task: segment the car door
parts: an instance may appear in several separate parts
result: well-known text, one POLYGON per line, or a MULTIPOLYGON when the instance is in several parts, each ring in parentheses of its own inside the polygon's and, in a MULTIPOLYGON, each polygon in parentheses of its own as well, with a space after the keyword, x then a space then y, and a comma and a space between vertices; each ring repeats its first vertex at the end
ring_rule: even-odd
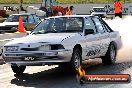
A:
POLYGON ((108 47, 110 43, 110 37, 109 39, 110 35, 109 31, 108 31, 103 23, 103 22, 100 18, 96 17, 94 17, 92 18, 94 22, 96 24, 97 32, 98 36, 99 35, 98 39, 100 40, 100 45, 99 46, 100 52, 98 56, 104 56, 107 51, 108 47))
POLYGON ((91 59, 96 57, 97 56, 98 56, 99 51, 98 47, 100 44, 99 36, 96 32, 96 27, 91 18, 92 17, 87 17, 89 18, 85 18, 84 29, 84 30, 88 30, 91 29, 89 30, 93 29, 94 31, 94 33, 92 34, 84 35, 83 45, 85 46, 83 50, 83 54, 82 55, 84 59, 88 59, 91 58, 91 59))

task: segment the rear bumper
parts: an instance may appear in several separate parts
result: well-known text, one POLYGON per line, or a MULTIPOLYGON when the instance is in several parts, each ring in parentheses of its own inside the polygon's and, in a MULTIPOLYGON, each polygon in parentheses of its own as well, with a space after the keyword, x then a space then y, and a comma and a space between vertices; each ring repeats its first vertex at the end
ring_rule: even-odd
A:
POLYGON ((62 51, 46 52, 25 52, 24 54, 24 52, 8 53, 3 53, 3 54, 2 56, 5 62, 6 63, 11 64, 26 65, 30 66, 35 65, 46 65, 57 64, 65 62, 69 62, 70 61, 72 56, 72 52, 69 50, 62 50, 62 51))
POLYGON ((18 25, 13 25, 9 26, 0 26, 0 32, 16 32, 17 30, 18 25))
POLYGON ((91 15, 102 17, 100 18, 105 18, 106 16, 106 14, 93 14, 91 15))

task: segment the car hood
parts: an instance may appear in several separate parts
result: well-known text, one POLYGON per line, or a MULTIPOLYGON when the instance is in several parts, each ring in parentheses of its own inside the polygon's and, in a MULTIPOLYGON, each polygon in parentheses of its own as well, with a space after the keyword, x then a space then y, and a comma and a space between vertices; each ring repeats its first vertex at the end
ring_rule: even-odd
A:
POLYGON ((20 23, 18 22, 2 22, 4 23, 0 23, 0 26, 13 25, 18 25, 20 23))
POLYGON ((45 34, 36 34, 32 35, 32 34, 21 38, 17 38, 5 44, 7 45, 22 44, 26 44, 41 43, 60 43, 66 40, 71 37, 78 35, 80 34, 78 33, 49 33, 45 34))

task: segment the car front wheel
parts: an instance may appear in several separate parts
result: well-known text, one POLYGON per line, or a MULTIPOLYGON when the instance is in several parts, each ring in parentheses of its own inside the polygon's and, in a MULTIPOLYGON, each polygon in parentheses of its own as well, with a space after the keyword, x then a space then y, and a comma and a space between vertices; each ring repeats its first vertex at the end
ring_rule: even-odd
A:
POLYGON ((11 67, 14 73, 16 73, 18 75, 24 74, 23 73, 26 68, 26 66, 21 66, 15 65, 11 65, 11 67))
POLYGON ((72 58, 70 63, 71 65, 72 71, 75 72, 76 72, 77 69, 81 66, 82 62, 82 58, 81 51, 77 48, 75 48, 73 52, 72 58))

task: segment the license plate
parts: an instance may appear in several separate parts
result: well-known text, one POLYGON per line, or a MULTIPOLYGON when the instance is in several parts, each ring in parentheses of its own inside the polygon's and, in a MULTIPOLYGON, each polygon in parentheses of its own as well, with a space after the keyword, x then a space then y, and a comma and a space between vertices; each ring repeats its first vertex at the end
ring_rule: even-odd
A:
POLYGON ((24 57, 24 60, 27 61, 34 61, 36 59, 33 57, 24 57))

